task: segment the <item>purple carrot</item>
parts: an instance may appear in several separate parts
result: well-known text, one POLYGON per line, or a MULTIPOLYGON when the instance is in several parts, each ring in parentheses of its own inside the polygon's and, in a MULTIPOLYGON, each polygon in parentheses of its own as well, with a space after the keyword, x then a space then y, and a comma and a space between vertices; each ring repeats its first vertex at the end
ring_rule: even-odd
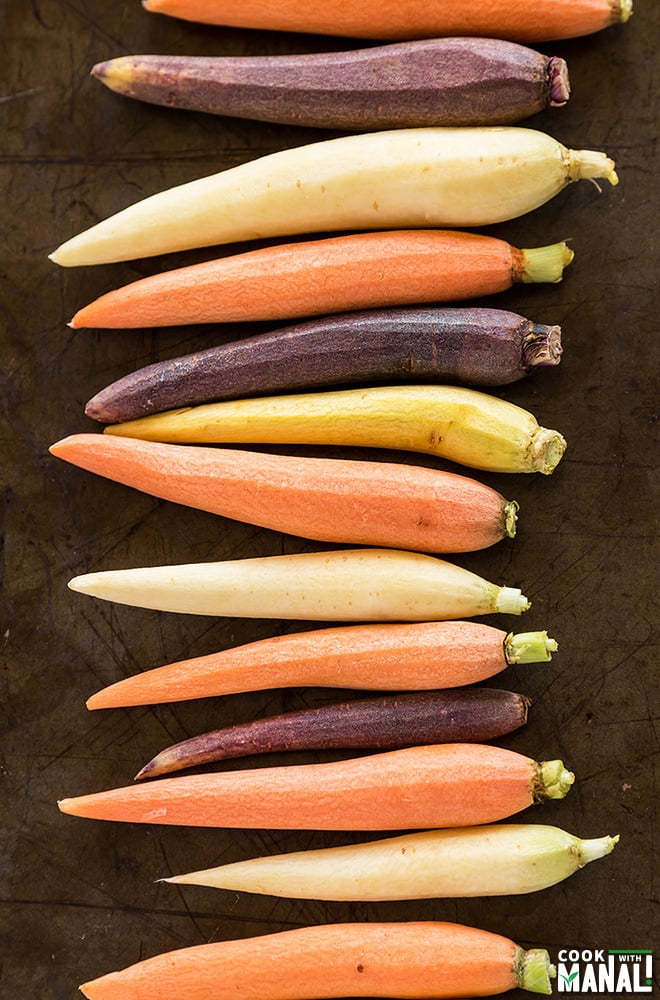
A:
POLYGON ((356 700, 321 708, 288 713, 218 730, 181 742, 161 752, 136 775, 136 779, 158 776, 202 764, 256 754, 291 750, 346 749, 359 748, 389 750, 415 745, 461 742, 480 742, 504 735, 526 724, 530 700, 520 694, 496 689, 475 688, 415 693, 356 700))
POLYGON ((521 45, 497 39, 448 37, 382 46, 354 51, 280 56, 204 57, 145 55, 126 56, 98 64, 91 70, 93 75, 112 90, 149 103, 235 117, 324 128, 359 130, 428 126, 512 124, 549 107, 565 105, 570 93, 566 63, 561 58, 544 56, 521 45))
POLYGON ((120 422, 184 406, 243 397, 367 381, 426 380, 484 386, 505 384, 518 380, 539 366, 558 365, 561 356, 560 327, 536 324, 512 312, 483 308, 407 308, 347 313, 305 322, 145 367, 122 378, 102 390, 87 403, 85 414, 104 423, 120 422))

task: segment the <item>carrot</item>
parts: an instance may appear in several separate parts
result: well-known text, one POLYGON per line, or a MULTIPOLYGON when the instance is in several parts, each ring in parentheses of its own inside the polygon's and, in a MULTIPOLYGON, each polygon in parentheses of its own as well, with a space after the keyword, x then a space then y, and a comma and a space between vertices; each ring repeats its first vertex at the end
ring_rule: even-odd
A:
POLYGON ((172 443, 236 443, 336 445, 395 449, 432 454, 463 465, 492 472, 552 473, 562 458, 567 443, 558 431, 541 427, 531 413, 514 404, 482 392, 450 385, 400 385, 241 399, 172 410, 106 427, 106 434, 172 443))
POLYGON ((71 322, 71 327, 128 328, 258 320, 274 320, 374 307, 472 298, 504 291, 516 282, 558 282, 574 254, 564 243, 521 251, 494 237, 462 232, 403 230, 354 235, 268 247, 149 276, 105 294, 76 313, 71 322))
POLYGON ((143 6, 149 11, 205 23, 251 28, 381 39, 406 39, 460 35, 508 38, 517 41, 529 42, 573 37, 593 33, 617 22, 626 22, 632 13, 632 0, 491 0, 453 0, 379 0, 378 4, 341 0, 312 0, 303 4, 294 0, 280 0, 276 3, 263 4, 263 0, 143 0, 143 6))
POLYGON ((507 635, 504 631, 475 621, 347 626, 273 637, 192 659, 182 660, 129 677, 94 694, 87 702, 89 710, 185 700, 279 687, 314 686, 379 690, 420 690, 457 687, 482 681, 504 670, 510 664, 549 661, 558 644, 543 631, 507 635))
MULTIPOLYGON (((68 240, 49 256, 60 266, 93 265, 212 245, 304 233, 432 227, 462 228, 488 225, 511 219, 536 209, 572 183, 582 179, 606 178, 613 186, 618 183, 614 162, 599 150, 570 150, 550 136, 532 129, 501 127, 403 129, 339 137, 275 153, 152 195, 68 240)), ((280 297, 287 298, 295 291, 279 284, 280 297)))
POLYGON ((547 798, 564 798, 575 778, 560 761, 539 763, 512 751, 482 744, 443 744, 399 750, 331 763, 296 765, 158 779, 153 782, 65 799, 58 803, 60 810, 69 815, 114 821, 210 827, 329 830, 385 830, 467 826, 496 822, 547 798))
POLYGON ((190 564, 134 568, 90 573, 70 579, 68 586, 78 593, 131 606, 178 613, 253 618, 285 618, 327 621, 405 621, 448 620, 493 613, 522 614, 532 606, 519 588, 496 585, 465 569, 429 555, 397 550, 362 548, 190 564))
POLYGON ((518 987, 535 992, 550 994, 550 977, 556 975, 545 950, 524 951, 508 939, 488 932, 446 922, 412 922, 398 923, 354 923, 314 926, 251 938, 200 945, 163 954, 84 984, 80 989, 89 1000, 210 1000, 320 1000, 335 997, 443 998, 488 996, 518 987))
POLYGON ((96 434, 78 434, 51 446, 51 453, 88 470, 162 498, 238 520, 322 541, 394 547, 429 552, 461 552, 484 548, 515 534, 517 504, 474 480, 441 471, 396 464, 295 457, 172 445, 96 434))
POLYGON ((530 700, 523 695, 498 689, 470 688, 466 689, 399 694, 387 697, 366 698, 258 719, 191 738, 167 748, 146 764, 136 776, 136 780, 155 777, 207 763, 257 754, 296 750, 323 749, 353 749, 390 750, 416 745, 450 742, 482 742, 500 737, 526 724, 530 700))
POLYGON ((140 55, 124 56, 93 66, 92 75, 114 91, 129 97, 169 107, 275 122, 341 130, 430 126, 509 125, 547 108, 565 105, 571 93, 565 60, 557 57, 548 57, 510 42, 489 38, 436 38, 344 52, 329 52, 273 56, 202 56, 140 55))
POLYGON ((255 395, 256 387, 261 395, 370 382, 426 381, 477 386, 505 385, 535 372, 539 367, 559 365, 562 353, 560 327, 535 323, 509 311, 479 307, 466 308, 410 307, 351 312, 318 318, 154 363, 128 374, 102 389, 86 405, 85 414, 102 423, 116 423, 180 407, 255 395))
POLYGON ((175 884, 192 884, 239 891, 306 899, 377 901, 442 897, 447 898, 523 894, 541 890, 567 878, 586 865, 611 853, 619 840, 618 836, 583 840, 555 827, 532 824, 497 824, 446 830, 427 831, 365 843, 255 858, 160 880, 175 884))

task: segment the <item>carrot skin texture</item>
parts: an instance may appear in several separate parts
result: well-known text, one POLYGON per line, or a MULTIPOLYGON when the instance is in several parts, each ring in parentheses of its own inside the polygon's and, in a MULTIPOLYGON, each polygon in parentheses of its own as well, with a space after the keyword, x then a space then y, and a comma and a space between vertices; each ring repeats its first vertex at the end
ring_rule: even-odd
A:
POLYGON ((416 693, 373 699, 362 699, 331 706, 288 713, 219 730, 186 740, 161 752, 138 773, 137 779, 152 777, 211 762, 262 753, 308 749, 363 749, 392 750, 414 745, 461 742, 482 742, 500 737, 526 724, 530 700, 520 694, 496 689, 470 689, 466 690, 416 693))
POLYGON ((398 924, 364 923, 313 926, 254 938, 200 945, 156 956, 83 985, 80 989, 89 1000, 153 1000, 154 992, 162 1000, 232 1000, 305 1000, 351 996, 417 998, 475 997, 501 993, 518 985, 517 970, 524 954, 512 941, 495 934, 454 924, 435 922, 409 922, 398 924))
POLYGON ((596 32, 620 21, 627 21, 633 8, 629 0, 537 0, 533 5, 526 0, 502 0, 485 4, 479 0, 464 0, 450 4, 440 0, 429 2, 388 0, 378 5, 376 16, 372 5, 337 1, 329 4, 316 0, 301 7, 292 0, 282 0, 276 5, 265 5, 257 0, 142 0, 146 10, 184 19, 228 26, 382 39, 410 39, 439 36, 470 35, 510 39, 521 42, 533 42, 575 37, 596 32))
POLYGON ((255 393, 265 394, 370 381, 431 380, 480 386, 505 385, 534 372, 540 366, 559 364, 562 352, 560 328, 535 323, 509 311, 483 308, 410 308, 356 312, 317 319, 154 364, 124 376, 95 395, 85 406, 86 415, 106 424, 124 421, 179 407, 249 396, 255 393))
POLYGON ((482 681, 504 670, 508 665, 504 651, 506 631, 473 621, 455 621, 414 624, 359 625, 324 629, 268 638, 208 655, 176 662, 124 679, 96 693, 86 702, 89 710, 178 701, 280 687, 317 686, 380 690, 419 690, 460 686, 482 681))
POLYGON ((510 750, 479 744, 447 744, 412 748, 332 763, 295 765, 177 777, 61 800, 59 810, 70 815, 114 821, 209 827, 330 830, 378 830, 456 827, 496 822, 529 807, 537 800, 539 764, 510 750))
POLYGON ((301 243, 281 244, 152 275, 103 295, 76 313, 70 324, 74 329, 85 327, 115 329, 284 319, 371 308, 472 298, 504 291, 523 278, 523 253, 502 240, 473 233, 406 229, 335 237, 301 243))
POLYGON ((95 65, 91 74, 118 93, 153 104, 236 117, 303 126, 351 130, 429 126, 510 125, 556 104, 564 104, 570 93, 566 65, 563 59, 549 58, 515 43, 489 38, 439 38, 345 52, 277 56, 209 57, 130 55, 95 65))
POLYGON ((238 520, 318 540, 395 547, 431 552, 468 551, 488 547, 516 530, 508 521, 510 505, 499 493, 471 479, 436 470, 394 464, 282 456, 211 448, 170 445, 104 435, 80 434, 63 440, 50 448, 53 454, 91 471, 159 497, 238 520))

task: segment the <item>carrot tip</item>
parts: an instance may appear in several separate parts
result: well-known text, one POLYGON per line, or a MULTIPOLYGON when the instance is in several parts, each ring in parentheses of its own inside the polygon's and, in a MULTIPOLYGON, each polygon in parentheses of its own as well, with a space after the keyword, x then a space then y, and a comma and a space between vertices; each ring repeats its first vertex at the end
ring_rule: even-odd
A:
POLYGON ((561 328, 557 326, 535 325, 532 331, 524 341, 522 351, 523 364, 526 371, 530 371, 539 366, 557 366, 560 362, 563 351, 561 343, 561 328))
POLYGON ((615 835, 614 837, 610 836, 589 840, 583 840, 581 843, 581 867, 610 854, 618 843, 620 839, 620 835, 615 835))
POLYGON ((557 57, 551 57, 549 64, 549 70, 551 93, 551 107, 561 107, 565 105, 570 97, 571 91, 567 65, 564 59, 557 57))
POLYGON ((621 0, 620 7, 620 12, 619 19, 621 23, 626 23, 633 14, 633 0, 621 0))
POLYGON ((567 443, 563 436, 557 431, 545 428, 539 427, 534 434, 531 446, 533 469, 545 475, 550 475, 559 463, 567 447, 567 443))
POLYGON ((551 964, 548 952, 544 949, 533 949, 523 953, 518 975, 519 987, 528 991, 548 995, 552 993, 550 980, 556 977, 556 967, 551 964))
POLYGON ((549 637, 546 631, 534 631, 516 634, 510 633, 504 641, 504 653, 508 664, 524 664, 536 662, 549 662, 552 658, 552 653, 558 651, 558 644, 556 640, 549 637))
POLYGON ((495 604, 495 610, 501 613, 508 614, 520 614, 526 611, 531 607, 531 602, 521 592, 519 588, 501 587, 498 592, 495 604))
POLYGON ((539 765, 534 790, 534 798, 536 802, 548 799, 562 799, 567 795, 575 781, 575 774, 567 770, 561 760, 543 762, 539 765))
POLYGON ((566 241, 542 247, 522 249, 523 268, 521 277, 522 283, 560 283, 563 277, 563 271, 574 260, 574 253, 568 246, 566 241))
POLYGON ((134 777, 133 781, 138 781, 148 777, 156 776, 161 773, 155 766, 155 761, 149 761, 134 777))
POLYGON ((504 517, 505 533, 507 537, 512 538, 516 536, 516 527, 518 518, 517 513, 519 509, 519 505, 517 501, 513 500, 506 504, 503 511, 504 517))
POLYGON ((569 150, 569 171, 571 180, 590 179, 604 179, 609 181, 612 186, 616 186, 619 181, 615 169, 615 162, 602 152, 591 150, 569 150))

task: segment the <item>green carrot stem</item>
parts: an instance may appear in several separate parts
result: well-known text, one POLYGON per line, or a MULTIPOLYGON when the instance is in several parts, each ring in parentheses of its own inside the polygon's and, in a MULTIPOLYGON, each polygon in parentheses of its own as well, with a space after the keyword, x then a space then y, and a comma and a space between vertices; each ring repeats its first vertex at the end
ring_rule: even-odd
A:
POLYGON ((552 653, 558 651, 558 644, 555 639, 548 637, 547 631, 534 631, 507 635, 504 644, 505 658, 510 665, 538 662, 549 662, 552 658, 552 653))
POLYGON ((609 836, 588 840, 582 840, 580 847, 580 868, 611 853, 621 837, 617 835, 613 837, 609 836))
POLYGON ((574 253, 568 246, 564 241, 544 247, 521 250, 523 257, 522 283, 529 283, 545 282, 550 283, 556 283, 561 282, 564 268, 570 264, 574 257, 574 253))
POLYGON ((561 799, 565 797, 575 780, 575 775, 566 769, 561 759, 543 762, 539 765, 537 776, 537 786, 535 790, 535 801, 541 801, 545 799, 561 799))
POLYGON ((519 986, 523 989, 532 992, 550 995, 552 991, 550 980, 556 977, 556 967, 551 964, 548 952, 543 949, 533 949, 521 953, 518 974, 519 986))

